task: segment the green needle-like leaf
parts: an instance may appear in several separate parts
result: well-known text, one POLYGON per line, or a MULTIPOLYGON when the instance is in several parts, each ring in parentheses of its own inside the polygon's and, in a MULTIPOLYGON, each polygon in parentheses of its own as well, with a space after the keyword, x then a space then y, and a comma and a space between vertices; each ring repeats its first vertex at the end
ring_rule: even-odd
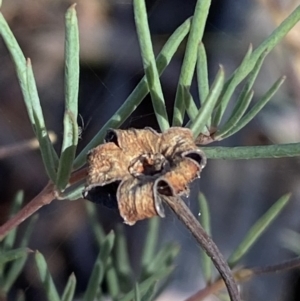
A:
MULTIPOLYGON (((211 235, 210 216, 209 206, 205 197, 201 192, 198 197, 199 206, 200 210, 200 222, 208 235, 211 235)), ((201 253, 202 265, 203 275, 206 281, 206 283, 210 283, 212 279, 212 262, 208 255, 201 249, 201 253)))
POLYGON ((223 136, 229 132, 239 121, 247 109, 251 101, 253 93, 251 89, 252 89, 253 86, 259 72, 266 56, 268 52, 264 51, 257 61, 247 80, 246 84, 245 84, 241 93, 238 99, 234 109, 229 119, 220 130, 218 130, 214 136, 215 140, 219 140, 223 139, 223 136))
POLYGON ((57 176, 56 183, 57 188, 62 192, 67 186, 72 169, 74 159, 78 141, 78 127, 76 119, 71 111, 65 111, 64 120, 64 137, 67 137, 66 139, 64 138, 63 141, 62 150, 60 159, 59 164, 57 176))
MULTIPOLYGON (((102 128, 76 158, 74 164, 74 169, 77 169, 84 165, 86 161, 86 155, 89 150, 104 142, 103 141, 104 137, 108 128, 119 128, 138 106, 149 92, 146 77, 144 76, 140 82, 129 96, 121 107, 117 111, 105 124, 102 128)), ((160 75, 161 75, 170 62, 172 57, 173 57, 179 46, 189 31, 190 27, 191 20, 187 19, 171 36, 166 43, 159 54, 156 60, 157 68, 160 75)))
POLYGON ((88 219, 91 225, 98 245, 101 246, 101 245, 105 239, 105 233, 103 229, 97 219, 97 215, 95 206, 96 205, 91 202, 86 202, 86 207, 88 215, 88 219))
POLYGON ((240 82, 239 74, 244 72, 245 69, 248 69, 249 59, 252 53, 252 46, 251 43, 246 54, 243 60, 237 69, 226 83, 225 83, 220 100, 213 118, 212 125, 213 127, 217 128, 220 123, 221 120, 230 100, 234 92, 236 87, 240 82))
POLYGON ((220 66, 220 69, 215 79, 207 98, 202 106, 198 112, 196 117, 192 124, 191 123, 190 129, 192 130, 194 137, 196 137, 202 132, 212 113, 215 107, 215 105, 221 93, 223 87, 224 81, 225 76, 224 71, 222 66, 220 66))
POLYGON ((159 225, 160 225, 158 217, 155 217, 148 221, 148 229, 143 251, 142 256, 141 262, 142 266, 142 275, 147 274, 148 266, 152 261, 155 255, 158 238, 159 225))
POLYGON ((150 301, 155 300, 154 296, 156 292, 156 282, 154 282, 150 287, 144 294, 141 299, 141 301, 150 301))
POLYGON ((285 80, 287 78, 284 76, 277 80, 273 85, 265 94, 253 107, 233 128, 221 137, 224 139, 228 137, 229 137, 235 133, 240 130, 252 120, 262 109, 270 100, 278 90, 285 80))
POLYGON ((135 295, 134 300, 137 301, 141 301, 140 291, 139 288, 139 284, 137 283, 135 283, 134 294, 135 295))
POLYGON ((173 118, 172 126, 182 126, 185 112, 186 105, 182 97, 180 89, 184 88, 185 89, 189 90, 191 85, 195 69, 197 59, 197 55, 198 45, 202 39, 207 18, 211 2, 210 0, 198 0, 195 9, 187 44, 181 71, 175 99, 173 118))
POLYGON ((196 118, 198 110, 198 109, 193 98, 192 94, 191 94, 189 89, 183 86, 178 88, 179 93, 181 93, 181 96, 184 101, 186 109, 188 115, 190 120, 192 121, 196 118))
POLYGON ((245 147, 247 146, 237 147, 202 147, 202 149, 205 153, 208 159, 229 159, 233 160, 246 159, 253 159, 272 158, 293 157, 300 156, 300 143, 291 143, 289 144, 282 144, 262 146, 253 146, 245 147))
POLYGON ((100 285, 103 279, 104 272, 104 268, 102 263, 101 262, 97 260, 95 264, 94 265, 93 270, 91 274, 89 282, 83 298, 83 301, 94 301, 98 291, 100 289, 100 285))
POLYGON ((113 259, 112 261, 112 257, 109 257, 108 260, 106 275, 106 282, 108 287, 108 291, 110 296, 113 300, 117 298, 120 292, 120 285, 119 280, 116 269, 115 270, 113 259))
MULTIPOLYGON (((24 193, 21 189, 20 191, 18 191, 13 201, 10 212, 9 216, 10 218, 16 214, 20 209, 22 205, 24 198, 24 193)), ((17 228, 14 228, 14 229, 10 231, 8 235, 7 234, 3 241, 3 249, 5 250, 9 250, 13 247, 15 240, 16 236, 17 228)))
POLYGON ((159 78, 159 73, 157 69, 150 33, 147 16, 146 5, 144 0, 133 0, 134 15, 135 19, 137 33, 140 46, 144 69, 151 97, 154 110, 158 123, 162 132, 169 128, 169 123, 163 94, 162 89, 159 78))
POLYGON ((17 249, 11 250, 3 252, 0 252, 0 266, 3 266, 5 263, 16 260, 27 255, 27 254, 31 252, 31 250, 27 248, 19 248, 17 249))
POLYGON ((43 284, 46 294, 48 301, 60 301, 60 298, 50 273, 48 269, 47 264, 43 255, 37 251, 36 250, 35 258, 37 267, 39 272, 40 278, 43 284))
MULTIPOLYGON (((9 292, 12 286, 13 285, 23 269, 27 259, 28 255, 27 253, 27 255, 12 262, 10 267, 6 274, 5 280, 2 286, 2 290, 7 293, 8 292, 9 292)), ((20 243, 20 247, 24 248, 29 245, 28 244, 31 235, 35 225, 38 218, 38 215, 34 215, 30 220, 28 225, 22 237, 22 239, 20 243)))
POLYGON ((48 133, 45 123, 43 113, 40 102, 35 81, 30 59, 28 59, 27 62, 26 77, 27 75, 27 87, 32 107, 32 111, 34 122, 35 133, 38 139, 41 153, 44 165, 49 178, 54 182, 56 177, 56 173, 58 162, 58 158, 50 139, 48 133))
POLYGON ((83 191, 86 185, 86 183, 84 182, 80 184, 76 187, 73 187, 68 190, 64 191, 64 192, 60 197, 59 199, 62 200, 62 199, 66 199, 71 201, 80 199, 81 198, 82 198, 83 191))
POLYGON ((72 301, 74 297, 76 285, 76 278, 73 272, 69 277, 68 281, 65 287, 64 291, 62 295, 61 301, 72 301))
POLYGON ((248 108, 253 97, 254 92, 250 91, 245 97, 239 99, 235 106, 233 111, 229 119, 228 120, 221 129, 217 131, 213 138, 216 140, 222 140, 225 135, 235 127, 242 117, 248 108))
POLYGON ((245 255, 257 240, 267 228, 274 220, 279 214, 287 204, 290 198, 291 194, 286 194, 279 199, 257 222, 253 225, 245 236, 243 240, 237 248, 231 255, 228 260, 228 264, 233 268, 239 260, 245 255))
POLYGON ((115 250, 116 254, 115 264, 117 272, 121 281, 120 282, 121 288, 122 286, 122 291, 128 291, 128 289, 132 287, 132 279, 133 273, 130 264, 129 256, 128 251, 127 241, 124 232, 123 228, 124 229, 123 225, 117 225, 116 234, 115 250))
POLYGON ((168 243, 170 244, 166 244, 163 248, 158 251, 156 255, 149 264, 147 268, 147 274, 150 275, 155 274, 156 271, 165 269, 173 265, 175 259, 179 253, 181 247, 173 243, 168 243))
POLYGON ((56 182, 55 182, 58 189, 62 191, 66 188, 71 172, 78 142, 78 126, 77 122, 78 108, 79 73, 79 40, 78 25, 75 8, 75 4, 68 9, 65 18, 66 29, 65 56, 65 102, 64 125, 64 133, 61 154, 56 182))
MULTIPOLYGON (((154 275, 146 279, 139 283, 139 288, 141 296, 142 295, 150 289, 154 285, 160 280, 165 278, 166 277, 173 271, 173 267, 170 267, 163 270, 161 270, 154 275)), ((120 301, 129 301, 133 300, 134 296, 134 289, 133 289, 124 296, 125 297, 120 298, 120 301)))
MULTIPOLYGON (((99 247, 100 251, 93 269, 88 285, 88 287, 85 293, 83 300, 86 301, 93 301, 95 298, 100 288, 100 284, 102 283, 104 275, 104 272, 106 268, 110 269, 109 268, 111 262, 110 259, 110 255, 114 244, 115 236, 113 231, 112 231, 107 235, 104 240, 100 242, 99 247)), ((106 271, 106 276, 107 278, 108 271, 106 271)), ((108 282, 108 286, 110 285, 108 282)))
POLYGON ((201 105, 203 105, 205 100, 206 100, 209 93, 209 88, 208 71, 207 58, 205 49, 204 45, 201 41, 198 46, 197 59, 197 73, 198 91, 201 105))
POLYGON ((32 112, 32 105, 31 103, 27 85, 26 66, 26 60, 22 51, 20 47, 8 25, 5 19, 0 12, 0 33, 13 60, 21 89, 24 99, 26 107, 30 121, 35 131, 34 125, 35 123, 32 112))

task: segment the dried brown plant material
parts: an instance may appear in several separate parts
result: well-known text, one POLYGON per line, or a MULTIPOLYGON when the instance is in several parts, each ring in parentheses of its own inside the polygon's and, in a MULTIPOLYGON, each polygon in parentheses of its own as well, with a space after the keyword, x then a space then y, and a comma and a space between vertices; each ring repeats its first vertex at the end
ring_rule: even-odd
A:
POLYGON ((180 196, 189 192, 188 186, 195 178, 200 177, 200 173, 207 162, 204 153, 198 149, 194 142, 192 132, 188 129, 177 127, 173 127, 163 133, 158 133, 151 128, 120 130, 110 130, 105 139, 105 143, 92 150, 88 156, 89 169, 84 197, 95 202, 107 203, 107 199, 112 203, 110 207, 114 207, 113 202, 117 202, 117 206, 121 215, 126 223, 132 225, 137 221, 157 215, 164 217, 162 202, 162 197, 174 196, 180 196))

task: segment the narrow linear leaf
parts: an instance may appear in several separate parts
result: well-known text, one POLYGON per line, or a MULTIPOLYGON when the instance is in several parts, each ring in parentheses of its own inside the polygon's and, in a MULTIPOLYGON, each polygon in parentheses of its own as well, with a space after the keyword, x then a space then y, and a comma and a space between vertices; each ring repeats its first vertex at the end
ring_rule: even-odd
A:
POLYGON ((162 89, 159 78, 159 74, 157 69, 153 47, 151 39, 147 16, 146 5, 144 0, 133 0, 134 15, 137 33, 142 56, 144 69, 150 93, 155 114, 159 125, 161 130, 164 131, 168 129, 169 125, 167 113, 163 94, 162 89))
POLYGON ((127 242, 124 232, 123 227, 123 225, 117 225, 116 234, 115 251, 116 249, 116 266, 118 274, 120 274, 130 282, 130 280, 132 277, 133 273, 130 264, 127 242))
POLYGON ((195 7, 194 14, 192 21, 191 27, 187 42, 186 49, 182 65, 175 100, 173 117, 172 126, 182 126, 185 112, 185 103, 180 92, 180 87, 190 88, 195 69, 197 58, 197 51, 199 43, 202 39, 207 18, 211 2, 210 0, 198 0, 195 7))
POLYGON ((225 134, 223 135, 223 139, 227 138, 231 136, 235 133, 240 130, 248 124, 262 109, 270 100, 275 94, 283 83, 287 77, 283 76, 274 83, 273 85, 265 94, 253 107, 233 128, 225 134))
POLYGON ((187 113, 190 120, 192 121, 196 118, 198 110, 193 97, 188 87, 181 87, 180 89, 183 97, 187 113))
POLYGON ((45 124, 43 113, 40 102, 35 81, 30 59, 28 59, 27 62, 26 77, 27 75, 27 87, 32 107, 32 111, 34 122, 35 133, 40 145, 40 149, 44 165, 49 178, 53 181, 55 180, 57 167, 58 163, 58 158, 51 141, 45 124))
POLYGON ((196 137, 202 132, 212 113, 215 107, 215 105, 221 93, 223 87, 225 75, 222 65, 220 68, 213 83, 210 91, 204 103, 198 112, 196 117, 194 121, 192 122, 191 126, 187 125, 192 130, 194 137, 196 137))
POLYGON ((64 136, 61 155, 59 163, 57 176, 56 183, 57 188, 61 191, 65 189, 68 183, 71 172, 76 151, 78 140, 78 127, 76 119, 71 111, 65 111, 64 120, 64 136))
POLYGON ((65 17, 65 26, 66 30, 65 45, 65 102, 66 110, 71 112, 75 120, 77 120, 78 110, 78 102, 79 80, 79 38, 78 23, 75 8, 76 4, 73 4, 67 11, 65 17))
POLYGON ((235 106, 233 111, 230 117, 221 129, 217 131, 213 138, 216 140, 222 140, 224 135, 225 135, 235 127, 242 117, 248 108, 253 97, 254 92, 250 91, 245 97, 239 99, 235 106))
POLYGON ((47 264, 43 255, 37 251, 36 250, 35 258, 37 267, 39 272, 40 278, 44 287, 45 291, 48 301, 60 301, 60 298, 50 273, 48 269, 47 264))
POLYGON ((27 85, 26 66, 26 60, 22 51, 11 30, 1 12, 0 15, 0 33, 9 52, 12 58, 18 78, 21 89, 24 99, 29 118, 32 125, 36 124, 35 123, 32 112, 32 107, 29 94, 28 93, 27 85))
POLYGON ((247 146, 237 147, 202 147, 202 149, 205 153, 208 159, 229 159, 233 160, 246 159, 278 158, 287 157, 293 157, 300 156, 300 143, 291 143, 289 144, 281 144, 262 146, 253 146, 245 147, 247 146))
POLYGON ((154 282, 149 288, 149 289, 145 291, 144 295, 142 296, 141 301, 150 301, 155 300, 154 295, 155 297, 156 289, 156 282, 154 282))
POLYGON ((135 295, 134 300, 137 301, 141 301, 140 291, 139 288, 139 284, 137 283, 135 283, 134 294, 135 295))
POLYGON ((148 264, 147 271, 148 275, 156 274, 154 273, 158 271, 158 270, 162 270, 171 266, 174 264, 174 260, 177 256, 178 255, 181 247, 173 243, 169 243, 171 244, 166 244, 163 248, 159 250, 157 254, 153 259, 149 265, 148 264))
POLYGON ((64 191, 64 192, 60 197, 59 199, 63 200, 64 199, 71 200, 69 201, 77 200, 81 198, 82 198, 83 191, 86 185, 85 181, 84 183, 79 184, 78 186, 74 188, 75 187, 70 188, 70 190, 68 191, 64 191))
POLYGON ((293 252, 299 256, 300 256, 300 234, 292 230, 288 229, 284 229, 284 230, 281 236, 283 238, 281 239, 285 248, 293 252))
MULTIPOLYGON (((27 259, 28 255, 28 254, 23 257, 16 260, 12 263, 9 269, 6 274, 6 276, 4 282, 2 286, 2 290, 7 293, 8 292, 9 292, 11 288, 20 274, 23 269, 27 259)), ((24 248, 28 246, 29 240, 35 225, 38 218, 37 214, 31 218, 27 227, 23 235, 20 243, 20 247, 24 248)))
POLYGON ((202 105, 203 105, 209 93, 209 86, 208 71, 207 58, 205 49, 204 45, 201 41, 198 46, 197 57, 197 71, 198 91, 201 104, 202 105))
POLYGON ((117 298, 120 292, 120 285, 119 280, 116 269, 115 269, 113 261, 111 255, 108 259, 106 274, 106 281, 108 289, 109 294, 112 299, 113 300, 117 298))
POLYGON ((72 301, 74 297, 76 285, 76 278, 73 272, 69 277, 68 281, 63 292, 61 299, 61 301, 72 301))
POLYGON ((88 219, 91 225, 98 245, 101 246, 101 245, 105 239, 105 233, 103 229, 97 219, 95 204, 94 204, 91 202, 86 202, 86 206, 88 217, 88 219))
POLYGON ((78 24, 75 7, 77 5, 73 4, 67 11, 65 17, 66 36, 65 41, 65 99, 64 128, 63 144, 62 145, 61 156, 58 169, 58 173, 56 181, 56 185, 59 190, 62 191, 66 188, 72 168, 78 142, 78 126, 77 122, 78 110, 79 74, 79 41, 78 24))
POLYGON ((245 72, 243 71, 250 68, 248 68, 249 62, 249 58, 251 57, 252 51, 252 44, 250 44, 244 58, 239 66, 225 84, 220 99, 213 118, 212 125, 213 127, 217 128, 220 123, 221 120, 230 100, 237 86, 240 82, 241 81, 239 75, 239 74, 245 72))
MULTIPOLYGON (((199 206, 201 215, 200 216, 200 222, 208 235, 211 235, 210 214, 209 207, 206 199, 204 195, 205 194, 200 193, 198 197, 199 206)), ((206 283, 210 283, 212 279, 212 262, 208 255, 201 248, 201 253, 202 265, 203 275, 206 281, 206 283)))
MULTIPOLYGON (((98 293, 100 288, 100 284, 102 283, 104 276, 104 270, 109 269, 110 259, 110 255, 114 244, 115 236, 113 231, 111 231, 105 238, 104 240, 99 242, 99 248, 100 250, 93 269, 91 276, 89 280, 88 286, 83 299, 85 301, 93 301, 98 293)), ((107 276, 108 270, 107 272, 106 270, 106 278, 107 276)))
MULTIPOLYGON (((15 197, 11 206, 9 217, 10 218, 16 214, 21 208, 24 198, 24 192, 21 190, 16 193, 15 197)), ((10 231, 8 235, 4 238, 3 243, 3 248, 4 250, 8 250, 12 248, 14 244, 16 236, 17 228, 14 228, 14 229, 10 231)))
POLYGON ((279 199, 257 222, 253 225, 245 236, 243 240, 233 253, 230 256, 228 260, 228 264, 232 267, 236 265, 236 264, 250 249, 257 240, 267 228, 274 220, 279 214, 287 204, 290 198, 291 194, 286 194, 279 199))
POLYGON ((24 257, 29 253, 33 251, 28 248, 17 248, 19 249, 9 250, 4 252, 0 252, 0 266, 5 264, 5 263, 16 260, 22 257, 24 257))
POLYGON ((114 245, 115 239, 115 235, 113 231, 111 231, 106 237, 102 243, 101 243, 99 247, 100 247, 101 254, 100 255, 101 261, 102 261, 104 265, 106 265, 110 255, 113 247, 114 245))
POLYGON ((265 50, 258 58, 255 65, 254 66, 253 70, 251 71, 245 84, 240 95, 240 98, 245 98, 248 93, 252 90, 254 83, 258 75, 264 61, 267 55, 267 53, 265 50))
MULTIPOLYGON (((128 97, 123 104, 117 111, 105 124, 102 128, 76 158, 74 164, 74 169, 78 169, 84 165, 86 161, 86 155, 89 150, 93 148, 102 143, 107 130, 107 129, 112 128, 119 128, 138 106, 149 92, 146 78, 145 75, 133 91, 128 97)), ((191 19, 189 18, 179 27, 175 30, 166 43, 163 47, 156 60, 156 64, 158 69, 159 74, 161 75, 170 62, 175 53, 190 29, 191 19)))
POLYGON ((104 272, 104 268, 102 263, 101 262, 100 257, 98 257, 96 262, 94 265, 93 270, 90 277, 87 288, 83 297, 83 301, 94 301, 98 291, 100 289, 100 285, 103 279, 104 272))
POLYGON ((160 222, 158 217, 154 217, 148 221, 148 227, 147 234, 144 245, 141 262, 142 268, 142 274, 147 271, 148 266, 151 262, 155 254, 158 238, 158 234, 160 222))
MULTIPOLYGON (((158 282, 157 281, 161 280, 165 278, 173 271, 173 267, 171 267, 160 271, 154 275, 146 279, 139 283, 139 288, 141 296, 142 295, 146 292, 154 285, 158 282)), ((133 300, 134 296, 134 289, 133 289, 124 296, 125 297, 120 298, 120 301, 129 301, 133 300)))

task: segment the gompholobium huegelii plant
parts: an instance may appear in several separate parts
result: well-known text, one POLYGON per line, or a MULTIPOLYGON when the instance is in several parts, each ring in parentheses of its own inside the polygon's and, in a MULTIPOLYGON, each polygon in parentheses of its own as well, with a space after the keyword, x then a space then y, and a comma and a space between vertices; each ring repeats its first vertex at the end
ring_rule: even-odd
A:
MULTIPOLYGON (((209 207, 204 195, 200 193, 198 201, 202 213, 200 219, 196 218, 181 198, 188 193, 190 183, 198 177, 207 163, 207 159, 244 159, 300 156, 300 143, 265 146, 241 147, 232 148, 202 146, 230 137, 248 124, 269 101, 284 82, 285 77, 279 78, 249 110, 250 104, 254 94, 253 87, 265 58, 300 19, 300 6, 262 43, 255 49, 250 45, 241 63, 232 74, 226 76, 222 65, 209 85, 206 51, 202 40, 211 0, 198 0, 193 15, 174 31, 155 58, 148 24, 145 0, 133 0, 134 15, 145 75, 121 106, 80 153, 76 154, 78 139, 79 37, 75 5, 71 6, 66 13, 65 62, 65 108, 63 120, 63 141, 60 155, 54 150, 43 115, 30 59, 25 58, 3 15, 0 12, 0 32, 13 60, 31 125, 38 141, 45 169, 50 181, 38 195, 21 209, 22 193, 17 193, 8 221, 0 227, 1 246, 0 263, 0 296, 7 296, 14 282, 22 270, 27 257, 31 250, 27 248, 29 236, 37 216, 32 217, 18 249, 14 247, 17 226, 32 215, 40 208, 56 200, 75 200, 81 197, 117 209, 126 224, 132 224, 142 219, 151 218, 141 261, 141 273, 137 282, 133 281, 133 272, 128 259, 126 240, 121 226, 106 236, 97 219, 93 203, 87 202, 86 207, 100 252, 96 260, 82 300, 100 300, 103 296, 101 285, 105 279, 111 300, 153 300, 165 287, 167 278, 172 272, 174 259, 179 251, 178 245, 164 245, 157 253, 156 248, 159 224, 157 216, 164 217, 164 204, 168 205, 191 232, 204 251, 202 255, 202 271, 207 284, 188 300, 201 300, 211 293, 217 294, 225 285, 231 301, 241 301, 237 284, 259 274, 299 265, 298 257, 287 263, 265 268, 238 268, 232 271, 255 242, 287 204, 290 194, 284 195, 253 225, 235 251, 225 260, 210 236, 209 207), (168 117, 160 77, 184 39, 187 39, 185 52, 175 97, 172 121, 168 117), (161 133, 149 128, 122 130, 118 129, 140 104, 149 92, 161 133), (240 93, 229 117, 225 120, 224 113, 238 86, 240 93), (196 104, 190 91, 193 77, 197 77, 200 106, 196 104), (212 264, 217 268, 221 278, 213 275, 212 264), (157 280, 161 280, 162 285, 156 286, 157 280), (186 114, 189 120, 184 124, 186 114)), ((36 250, 35 255, 37 267, 49 301, 65 301, 74 299, 77 278, 72 273, 61 295, 57 291, 43 255, 36 250)))

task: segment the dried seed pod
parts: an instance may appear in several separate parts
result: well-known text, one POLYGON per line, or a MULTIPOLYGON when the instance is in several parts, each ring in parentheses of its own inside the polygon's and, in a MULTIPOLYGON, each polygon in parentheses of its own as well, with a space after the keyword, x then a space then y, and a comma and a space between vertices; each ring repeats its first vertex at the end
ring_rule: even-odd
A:
POLYGON ((205 154, 196 148, 193 138, 192 133, 189 129, 174 127, 161 134, 149 128, 141 130, 134 129, 124 130, 110 130, 105 139, 106 143, 92 150, 88 157, 89 170, 84 197, 95 202, 104 204, 113 208, 117 205, 120 213, 126 223, 131 225, 139 220, 152 217, 156 215, 164 217, 164 210, 162 204, 162 197, 179 196, 188 192, 188 185, 199 176, 206 163, 205 154))

